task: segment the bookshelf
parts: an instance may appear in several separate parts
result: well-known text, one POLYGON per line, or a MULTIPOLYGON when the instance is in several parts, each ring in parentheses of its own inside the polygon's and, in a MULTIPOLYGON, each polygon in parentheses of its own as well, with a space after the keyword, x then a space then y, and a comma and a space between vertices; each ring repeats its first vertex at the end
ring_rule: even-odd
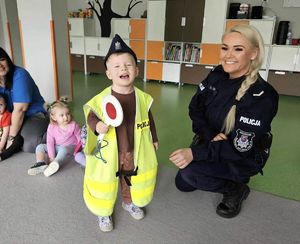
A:
POLYGON ((196 64, 194 63, 199 63, 200 59, 200 44, 198 43, 184 43, 183 52, 183 63, 191 63, 196 64))
POLYGON ((169 61, 181 62, 182 58, 182 43, 176 42, 165 42, 165 49, 164 60, 169 61))
POLYGON ((195 84, 196 80, 192 80, 188 77, 181 77, 186 74, 190 74, 190 72, 182 72, 185 64, 188 64, 194 66, 200 65, 199 60, 200 61, 202 28, 204 7, 205 1, 179 0, 174 0, 156 1, 148 0, 148 14, 147 25, 148 29, 147 42, 147 56, 146 79, 150 80, 152 79, 167 82, 173 82, 181 85, 183 79, 185 83, 195 84))

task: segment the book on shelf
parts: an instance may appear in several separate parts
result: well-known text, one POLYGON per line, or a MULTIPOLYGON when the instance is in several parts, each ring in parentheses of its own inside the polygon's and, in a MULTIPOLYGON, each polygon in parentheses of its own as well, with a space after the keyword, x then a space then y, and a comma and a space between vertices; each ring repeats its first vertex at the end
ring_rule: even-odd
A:
POLYGON ((165 59, 167 60, 176 61, 180 61, 181 57, 181 45, 172 43, 168 43, 165 53, 165 59))
POLYGON ((195 44, 185 44, 184 58, 184 62, 189 62, 198 63, 199 61, 200 52, 200 48, 195 44))

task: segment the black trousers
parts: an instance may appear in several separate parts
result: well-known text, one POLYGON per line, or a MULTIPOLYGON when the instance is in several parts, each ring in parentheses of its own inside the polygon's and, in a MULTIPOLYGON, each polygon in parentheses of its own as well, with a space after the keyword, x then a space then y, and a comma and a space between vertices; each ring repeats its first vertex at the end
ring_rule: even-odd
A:
MULTIPOLYGON (((185 168, 179 170, 175 179, 175 183, 177 188, 181 191, 185 191, 186 192, 196 190, 196 189, 213 192, 224 193, 230 192, 234 186, 234 185, 242 183, 249 183, 250 177, 259 173, 263 165, 258 164, 252 160, 246 160, 240 164, 228 162, 217 162, 197 161, 193 161, 185 168)), ((265 163, 267 157, 264 160, 265 163)))
POLYGON ((39 113, 35 115, 24 119, 23 125, 20 133, 24 139, 24 143, 22 149, 24 152, 35 153, 36 146, 42 143, 46 143, 46 136, 47 128, 49 124, 49 116, 41 113, 39 113))
POLYGON ((0 157, 2 161, 10 157, 14 154, 20 151, 21 151, 24 141, 23 137, 20 135, 16 135, 18 136, 15 136, 14 140, 11 146, 3 151, 4 152, 0 153, 0 157))
MULTIPOLYGON (((269 149, 272 143, 272 133, 268 133, 261 139, 260 150, 256 151, 253 158, 246 158, 243 160, 238 162, 226 161, 222 162, 204 161, 192 161, 186 168, 178 170, 175 180, 175 184, 178 189, 185 192, 197 190, 198 189, 212 192, 225 193, 231 192, 235 187, 241 183, 249 183, 250 177, 262 172, 262 170, 269 156, 269 149)), ((192 145, 195 145, 203 143, 200 137, 196 135, 193 139, 192 145)))

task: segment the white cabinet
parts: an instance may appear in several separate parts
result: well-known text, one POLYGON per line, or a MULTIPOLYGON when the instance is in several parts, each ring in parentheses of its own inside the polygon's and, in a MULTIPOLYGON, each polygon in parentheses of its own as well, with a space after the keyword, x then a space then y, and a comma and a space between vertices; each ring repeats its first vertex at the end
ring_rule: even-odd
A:
POLYGON ((99 45, 100 47, 99 56, 106 56, 107 53, 110 47, 112 40, 111 38, 103 38, 105 37, 101 38, 103 37, 99 38, 99 45))
POLYGON ((270 70, 293 71, 300 71, 299 56, 299 48, 296 46, 273 46, 272 48, 272 52, 270 66, 270 70))
POLYGON ((70 18, 68 19, 69 23, 69 30, 70 36, 94 36, 95 34, 95 23, 94 19, 78 18, 70 18))
POLYGON ((221 43, 221 38, 224 32, 225 27, 227 10, 228 0, 206 0, 205 3, 204 15, 203 26, 202 39, 202 43, 221 43))
POLYGON ((177 63, 165 63, 164 61, 163 66, 162 80, 164 81, 178 83, 180 82, 180 74, 181 64, 177 63))
POLYGON ((298 52, 294 59, 295 65, 294 71, 300 72, 300 46, 298 49, 298 52))
POLYGON ((100 56, 100 47, 99 38, 97 37, 86 37, 85 40, 85 54, 87 55, 91 55, 100 56))
POLYGON ((148 1, 148 5, 147 28, 148 31, 147 36, 148 41, 162 41, 164 40, 165 26, 165 19, 166 1, 148 1))
POLYGON ((70 37, 70 48, 71 54, 84 54, 85 52, 85 50, 84 37, 70 37))
POLYGON ((130 19, 117 18, 113 18, 111 24, 112 22, 112 36, 116 36, 114 35, 117 34, 123 38, 121 39, 129 39, 130 31, 131 33, 130 26, 130 19))
POLYGON ((69 18, 69 26, 70 36, 83 36, 84 34, 84 28, 83 19, 79 18, 69 18))
POLYGON ((272 52, 268 80, 278 92, 279 94, 296 96, 300 96, 300 62, 299 58, 300 52, 300 48, 296 46, 289 46, 284 45, 280 46, 272 46, 272 52))
POLYGON ((273 34, 274 33, 275 19, 251 19, 249 22, 249 24, 259 30, 260 34, 261 34, 265 45, 270 44, 268 45, 272 44, 273 34))

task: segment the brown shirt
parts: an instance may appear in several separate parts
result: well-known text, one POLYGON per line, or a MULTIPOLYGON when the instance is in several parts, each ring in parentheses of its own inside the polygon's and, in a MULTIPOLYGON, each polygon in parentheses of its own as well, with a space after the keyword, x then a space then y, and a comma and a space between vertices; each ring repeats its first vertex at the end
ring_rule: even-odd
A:
MULTIPOLYGON (((112 94, 118 99, 122 107, 123 113, 123 120, 120 126, 116 128, 118 147, 119 152, 132 152, 134 148, 134 129, 136 109, 136 105, 135 92, 128 94, 119 94, 112 90, 112 94)), ((100 120, 91 110, 88 116, 87 121, 90 128, 95 132, 96 125, 100 120)), ((155 125, 150 109, 148 115, 149 117, 151 135, 152 133, 153 142, 158 142, 155 125)))

